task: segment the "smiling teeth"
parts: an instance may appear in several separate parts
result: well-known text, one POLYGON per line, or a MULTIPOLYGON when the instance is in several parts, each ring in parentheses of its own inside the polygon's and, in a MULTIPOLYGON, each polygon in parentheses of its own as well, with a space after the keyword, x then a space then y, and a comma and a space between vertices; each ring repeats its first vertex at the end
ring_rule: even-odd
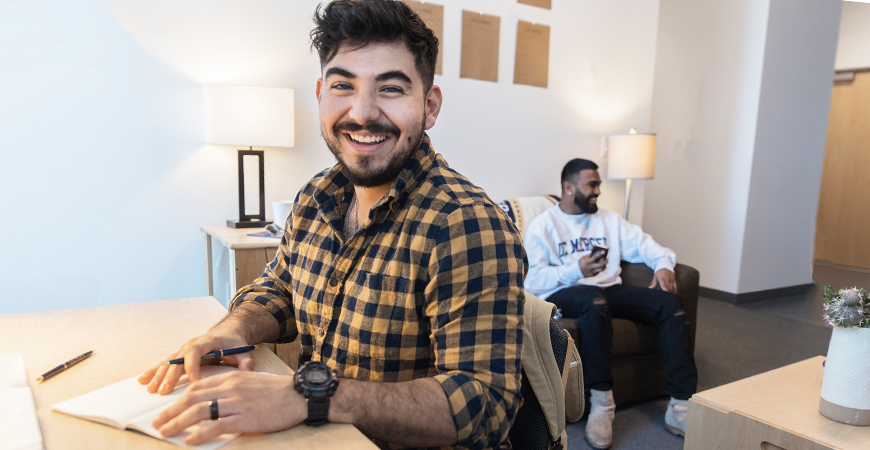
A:
POLYGON ((350 137, 355 141, 362 143, 378 143, 384 141, 386 138, 386 136, 364 136, 351 134, 350 137))

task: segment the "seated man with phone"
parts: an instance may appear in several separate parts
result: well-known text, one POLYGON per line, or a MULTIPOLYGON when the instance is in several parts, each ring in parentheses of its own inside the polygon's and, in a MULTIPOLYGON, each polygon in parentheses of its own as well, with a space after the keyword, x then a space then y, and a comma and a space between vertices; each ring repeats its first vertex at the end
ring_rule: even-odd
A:
POLYGON ((621 318, 657 326, 667 391, 671 397, 665 417, 665 427, 673 434, 684 435, 688 400, 697 388, 697 372, 690 344, 691 334, 681 299, 676 295, 675 252, 658 244, 638 226, 629 223, 616 213, 598 208, 597 203, 601 182, 595 162, 583 159, 573 159, 566 164, 561 175, 562 195, 560 202, 539 215, 527 227, 524 240, 529 262, 529 271, 525 281, 525 290, 556 305, 565 317, 577 317, 580 338, 577 344, 583 363, 585 386, 591 393, 590 410, 585 433, 587 442, 595 449, 608 449, 612 442, 612 425, 615 407, 612 392, 613 379, 610 370, 612 339, 611 318, 621 318), (649 288, 622 285, 620 260, 645 263, 656 273, 649 288))

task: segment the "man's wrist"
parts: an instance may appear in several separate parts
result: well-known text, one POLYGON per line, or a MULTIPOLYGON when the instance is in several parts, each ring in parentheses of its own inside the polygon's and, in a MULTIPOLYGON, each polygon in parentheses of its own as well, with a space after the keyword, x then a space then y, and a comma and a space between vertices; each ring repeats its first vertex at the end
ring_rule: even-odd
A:
POLYGON ((359 381, 352 379, 342 379, 331 400, 328 415, 328 421, 334 423, 347 423, 351 424, 355 423, 356 408, 359 404, 358 395, 354 401, 355 396, 352 394, 353 390, 359 387, 359 381))

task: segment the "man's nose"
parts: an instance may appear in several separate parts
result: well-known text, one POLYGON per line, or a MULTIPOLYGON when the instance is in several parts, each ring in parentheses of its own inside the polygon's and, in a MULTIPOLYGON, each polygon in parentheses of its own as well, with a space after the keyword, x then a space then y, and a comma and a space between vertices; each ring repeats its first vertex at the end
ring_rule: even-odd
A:
POLYGON ((356 95, 350 109, 349 118, 359 124, 364 124, 377 121, 380 115, 380 111, 377 103, 377 99, 375 95, 363 93, 356 95))

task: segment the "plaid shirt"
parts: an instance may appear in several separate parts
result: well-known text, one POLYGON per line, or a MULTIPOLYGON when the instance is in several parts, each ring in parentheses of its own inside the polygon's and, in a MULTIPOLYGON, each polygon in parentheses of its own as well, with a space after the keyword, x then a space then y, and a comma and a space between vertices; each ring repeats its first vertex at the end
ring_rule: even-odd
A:
POLYGON ((485 192, 451 169, 440 155, 434 154, 427 135, 385 197, 375 204, 363 226, 349 240, 343 234, 343 220, 354 191, 340 163, 315 177, 299 192, 277 255, 261 277, 239 291, 232 304, 248 302, 260 304, 276 318, 280 326, 280 342, 289 342, 300 335, 302 350, 300 361, 318 359, 337 370, 340 377, 382 382, 401 382, 431 376, 443 386, 458 433, 457 448, 511 448, 506 438, 520 404, 520 358, 522 347, 523 280, 528 267, 519 233, 507 215, 486 196, 485 192))

